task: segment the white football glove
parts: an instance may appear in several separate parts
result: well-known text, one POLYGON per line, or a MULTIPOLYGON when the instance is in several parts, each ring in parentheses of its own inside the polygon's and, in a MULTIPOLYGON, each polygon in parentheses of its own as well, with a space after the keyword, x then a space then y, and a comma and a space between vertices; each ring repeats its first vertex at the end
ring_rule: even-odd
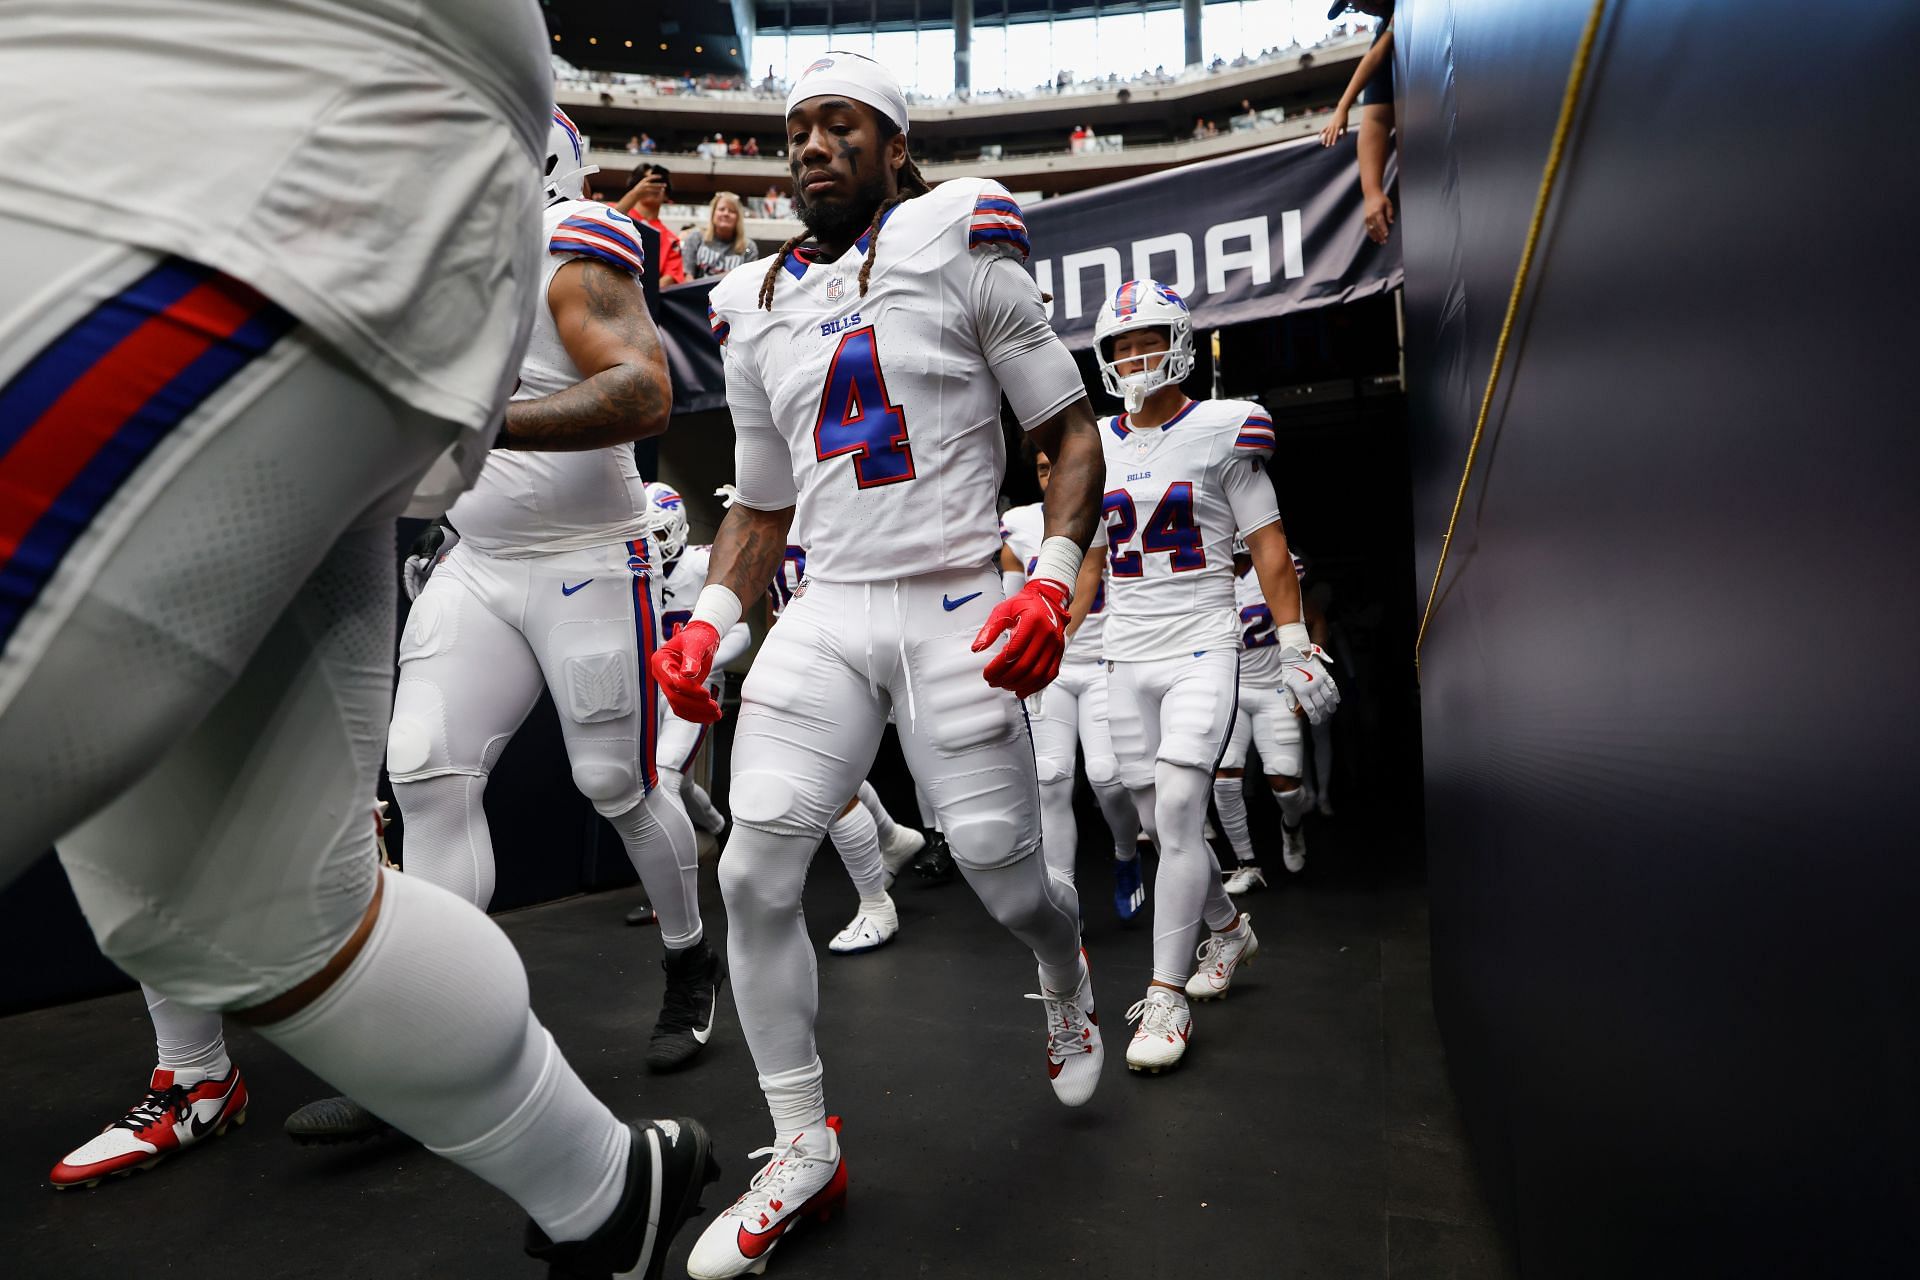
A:
POLYGON ((459 542, 459 535, 448 526, 434 523, 416 539, 404 564, 402 572, 403 587, 410 601, 418 598, 435 568, 459 542))
POLYGON ((1316 725, 1324 722, 1339 704, 1340 693, 1325 665, 1332 658, 1311 641, 1304 624, 1294 623, 1282 626, 1279 630, 1283 664, 1282 679, 1284 690, 1291 695, 1310 723, 1316 725))

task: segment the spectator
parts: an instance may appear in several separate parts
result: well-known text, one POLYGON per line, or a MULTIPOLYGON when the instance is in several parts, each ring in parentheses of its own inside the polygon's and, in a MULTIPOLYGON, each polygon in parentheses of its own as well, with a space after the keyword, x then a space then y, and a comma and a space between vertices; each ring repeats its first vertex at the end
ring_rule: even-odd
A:
POLYGON ((626 152, 631 155, 636 155, 641 153, 641 144, 638 136, 630 136, 625 145, 626 152))
POLYGON ((1069 138, 1071 152, 1080 153, 1086 150, 1088 140, 1091 136, 1090 130, 1084 125, 1076 125, 1069 138))
POLYGON ((1192 139, 1197 140, 1203 139, 1207 136, 1207 123, 1203 118, 1196 116, 1192 131, 1192 139))
POLYGON ((743 203, 737 195, 723 191, 712 197, 705 221, 686 234, 681 244, 683 259, 694 279, 720 276, 743 263, 758 258, 758 248, 746 233, 743 203))
POLYGON ((654 230, 660 238, 659 284, 664 286, 681 283, 687 279, 678 236, 659 219, 661 207, 671 196, 671 180, 669 171, 661 165, 648 162, 633 170, 631 187, 615 204, 615 208, 654 230))
POLYGON ((760 153, 757 137, 753 136, 749 136, 744 145, 742 152, 743 155, 749 157, 757 157, 760 153))
POLYGON ((656 141, 644 132, 639 137, 638 150, 640 154, 655 154, 658 148, 656 141))
POLYGON ((739 139, 736 137, 728 140, 727 149, 728 156, 740 156, 743 151, 742 145, 739 139))
POLYGON ((1384 173, 1394 126, 1392 31, 1394 0, 1335 0, 1329 20, 1352 7, 1380 20, 1372 46, 1356 68, 1352 78, 1319 138, 1324 146, 1332 146, 1347 130, 1349 110, 1357 99, 1362 111, 1356 149, 1363 200, 1363 223, 1368 237, 1377 243, 1386 243, 1395 216, 1393 205, 1384 190, 1384 173))

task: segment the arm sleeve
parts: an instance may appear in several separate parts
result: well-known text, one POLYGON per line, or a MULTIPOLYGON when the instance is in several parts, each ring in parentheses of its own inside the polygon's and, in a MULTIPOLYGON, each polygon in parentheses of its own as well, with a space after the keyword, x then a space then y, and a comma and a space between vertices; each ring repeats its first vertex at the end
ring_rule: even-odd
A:
POLYGON ((1234 518, 1237 531, 1243 538, 1250 533, 1280 520, 1274 488, 1258 458, 1244 456, 1236 453, 1227 459, 1223 484, 1234 518))
POLYGON ((1086 394, 1077 365, 1049 324, 1037 285, 1012 259, 998 254, 973 257, 969 294, 969 307, 981 349, 1023 428, 1032 429, 1086 394))
POLYGON ((770 402, 744 355, 728 345, 725 356, 726 394, 734 428, 736 501, 751 510, 776 511, 796 505, 798 495, 789 450, 772 419, 770 402))
POLYGON ((729 665, 746 653, 751 646, 751 630, 745 622, 740 622, 731 627, 719 643, 711 667, 716 670, 729 665))

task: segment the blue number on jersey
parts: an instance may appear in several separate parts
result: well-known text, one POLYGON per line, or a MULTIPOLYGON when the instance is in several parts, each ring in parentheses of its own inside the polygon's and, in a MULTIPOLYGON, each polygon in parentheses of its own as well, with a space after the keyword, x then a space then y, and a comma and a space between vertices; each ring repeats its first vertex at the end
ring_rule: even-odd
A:
POLYGON ((674 636, 690 622, 692 615, 692 610, 672 610, 662 612, 661 618, 663 633, 668 639, 674 636))
POLYGON ((877 341, 871 325, 844 334, 830 366, 814 433, 817 458, 821 461, 852 453, 857 484, 861 489, 915 479, 915 468, 909 446, 904 412, 889 400, 877 354, 877 341))
POLYGON ((1107 526, 1111 570, 1115 577, 1138 577, 1143 573, 1141 553, 1168 554, 1170 569, 1175 572, 1198 570, 1207 566, 1203 538, 1194 515, 1192 482, 1177 482, 1169 486, 1141 532, 1141 551, 1122 551, 1122 547, 1131 540, 1139 525, 1131 494, 1121 489, 1104 494, 1102 514, 1107 526))
POLYGON ((1102 518, 1106 526, 1110 569, 1114 577, 1140 577, 1143 571, 1140 552, 1121 550, 1134 536, 1139 525, 1132 497, 1128 491, 1121 489, 1104 493, 1102 504, 1102 518))
POLYGON ((1243 647, 1248 650, 1277 645, 1277 631, 1269 606, 1264 603, 1245 607, 1239 611, 1240 619, 1247 625, 1242 637, 1243 647))

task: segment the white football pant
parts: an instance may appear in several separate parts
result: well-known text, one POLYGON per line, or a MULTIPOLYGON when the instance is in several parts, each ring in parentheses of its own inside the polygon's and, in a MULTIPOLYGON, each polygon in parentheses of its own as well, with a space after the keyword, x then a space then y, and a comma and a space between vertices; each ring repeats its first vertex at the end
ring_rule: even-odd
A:
POLYGON ((1078 840, 1077 822, 1073 805, 1075 754, 1084 749, 1086 773, 1113 836, 1116 856, 1132 856, 1140 822, 1133 802, 1122 783, 1108 728, 1106 664, 1096 661, 1064 663, 1056 680, 1027 702, 1032 729, 1042 808, 1043 847, 1050 872, 1073 884, 1078 840))

